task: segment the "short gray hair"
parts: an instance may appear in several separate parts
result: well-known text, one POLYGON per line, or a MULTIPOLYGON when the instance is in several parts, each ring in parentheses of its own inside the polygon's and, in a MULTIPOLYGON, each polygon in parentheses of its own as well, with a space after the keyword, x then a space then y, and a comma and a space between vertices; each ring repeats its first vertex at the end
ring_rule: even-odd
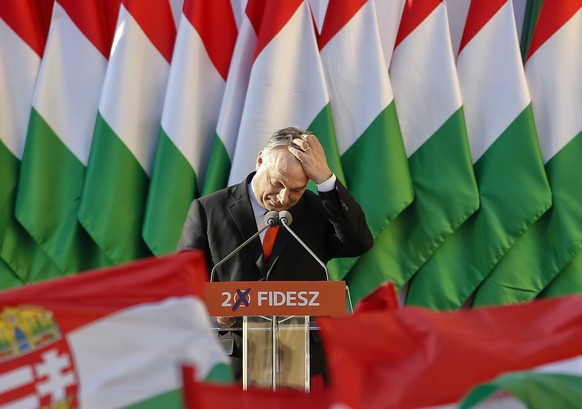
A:
POLYGON ((286 147, 290 145, 296 148, 301 149, 296 145, 292 142, 296 138, 301 138, 301 136, 305 134, 314 135, 309 131, 305 130, 295 127, 287 127, 278 130, 273 133, 266 143, 263 150, 267 151, 281 147, 286 147))

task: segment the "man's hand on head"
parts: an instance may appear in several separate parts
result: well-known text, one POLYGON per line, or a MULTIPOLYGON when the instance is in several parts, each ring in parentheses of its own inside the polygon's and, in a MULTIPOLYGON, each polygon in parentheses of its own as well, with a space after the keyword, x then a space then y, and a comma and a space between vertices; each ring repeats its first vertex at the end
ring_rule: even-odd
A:
POLYGON ((289 151, 300 161, 307 176, 316 183, 319 184, 327 180, 332 176, 332 172, 328 166, 324 150, 318 139, 314 135, 304 134, 299 138, 295 138, 292 144, 288 146, 289 151))

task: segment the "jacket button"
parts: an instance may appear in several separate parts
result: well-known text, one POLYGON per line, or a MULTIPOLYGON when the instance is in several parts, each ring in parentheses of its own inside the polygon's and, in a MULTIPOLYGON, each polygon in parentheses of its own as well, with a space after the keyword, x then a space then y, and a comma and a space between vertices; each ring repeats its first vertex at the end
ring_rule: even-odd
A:
POLYGON ((346 212, 349 210, 349 206, 344 202, 346 201, 341 201, 341 205, 346 212))

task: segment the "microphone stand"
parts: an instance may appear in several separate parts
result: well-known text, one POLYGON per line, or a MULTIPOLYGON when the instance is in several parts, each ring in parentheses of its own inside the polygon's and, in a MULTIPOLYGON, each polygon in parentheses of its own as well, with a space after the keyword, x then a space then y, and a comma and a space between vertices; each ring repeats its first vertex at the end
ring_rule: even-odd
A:
POLYGON ((317 256, 298 236, 289 226, 292 221, 292 217, 290 213, 286 211, 281 211, 283 212, 279 212, 279 218, 280 224, 282 224, 289 233, 302 245, 317 262, 321 265, 325 272, 327 281, 330 281, 328 270, 326 266, 317 256))
POLYGON ((278 214, 274 211, 269 211, 265 216, 265 227, 264 227, 255 233, 230 253, 224 258, 214 265, 210 273, 210 277, 209 281, 212 282, 216 268, 218 267, 227 261, 239 251, 258 236, 269 227, 272 227, 278 224, 278 214))

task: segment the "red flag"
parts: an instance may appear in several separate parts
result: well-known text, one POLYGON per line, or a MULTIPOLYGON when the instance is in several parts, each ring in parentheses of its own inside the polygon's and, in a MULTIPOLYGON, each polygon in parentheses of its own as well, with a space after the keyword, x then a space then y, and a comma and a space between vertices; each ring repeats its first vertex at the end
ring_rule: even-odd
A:
POLYGON ((399 303, 394 284, 392 281, 387 281, 382 284, 375 290, 360 300, 356 306, 354 312, 356 314, 378 311, 385 311, 397 309, 399 308, 399 303))
POLYGON ((506 372, 528 369, 542 365, 570 359, 582 354, 582 296, 535 301, 525 304, 452 312, 438 312, 415 307, 335 318, 323 318, 319 321, 328 359, 332 387, 339 400, 353 408, 393 408, 406 409, 456 403, 473 387, 506 372))
POLYGON ((196 381, 193 367, 189 365, 183 365, 182 371, 184 386, 183 390, 184 404, 184 409, 214 409, 218 407, 228 407, 240 409, 321 409, 330 408, 332 400, 329 390, 322 389, 309 393, 293 390, 286 390, 274 391, 267 389, 252 388, 245 391, 238 385, 230 385, 196 381))

